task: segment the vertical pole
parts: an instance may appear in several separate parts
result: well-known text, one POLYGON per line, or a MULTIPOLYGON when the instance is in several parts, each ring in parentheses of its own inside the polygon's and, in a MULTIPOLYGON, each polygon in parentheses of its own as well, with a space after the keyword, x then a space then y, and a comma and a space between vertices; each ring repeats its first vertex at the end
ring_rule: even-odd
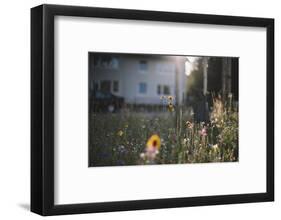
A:
POLYGON ((231 90, 231 58, 223 58, 222 65, 222 94, 223 98, 226 98, 229 92, 230 94, 231 90))
POLYGON ((179 134, 179 110, 180 112, 179 108, 180 102, 179 104, 180 99, 179 94, 179 82, 180 66, 180 62, 179 57, 175 57, 176 66, 175 71, 175 130, 178 138, 179 134))
POLYGON ((207 93, 207 73, 208 63, 208 59, 209 58, 205 57, 203 59, 203 94, 206 95, 207 93))
POLYGON ((222 97, 225 98, 226 94, 226 84, 227 68, 227 58, 223 58, 222 63, 222 97))
POLYGON ((228 64, 227 79, 227 91, 228 93, 227 96, 230 92, 231 94, 231 79, 232 81, 231 76, 232 65, 232 61, 231 59, 233 58, 227 58, 228 60, 228 64))
POLYGON ((176 61, 175 76, 175 105, 178 106, 179 104, 179 70, 180 72, 179 61, 177 57, 176 56, 176 61))

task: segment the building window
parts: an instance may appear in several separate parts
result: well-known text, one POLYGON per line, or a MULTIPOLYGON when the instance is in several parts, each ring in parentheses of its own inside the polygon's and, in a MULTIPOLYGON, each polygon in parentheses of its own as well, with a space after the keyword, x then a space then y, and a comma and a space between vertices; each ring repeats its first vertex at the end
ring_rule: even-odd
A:
POLYGON ((139 70, 142 72, 144 72, 148 70, 148 65, 147 61, 143 60, 142 60, 140 61, 139 62, 139 70))
POLYGON ((166 95, 170 95, 170 87, 166 85, 164 85, 163 88, 163 94, 166 95))
POLYGON ((117 57, 113 57, 104 55, 105 56, 100 56, 94 59, 94 67, 96 67, 106 69, 118 69, 119 67, 119 59, 117 57))
POLYGON ((120 85, 119 86, 119 81, 115 80, 115 81, 106 80, 102 80, 101 82, 100 80, 100 84, 98 81, 94 81, 93 84, 93 90, 96 91, 100 91, 104 93, 119 93, 120 85))
POLYGON ((139 86, 138 90, 139 94, 146 94, 147 92, 147 84, 143 82, 141 82, 140 84, 139 82, 139 86))
POLYGON ((171 94, 170 87, 167 85, 157 85, 157 94, 160 95, 170 95, 171 94))
POLYGON ((113 81, 113 92, 118 93, 119 91, 119 81, 113 81))
POLYGON ((114 56, 111 60, 111 68, 114 69, 118 69, 119 67, 119 60, 116 58, 114 56))
POLYGON ((100 86, 100 90, 105 93, 110 93, 111 91, 111 81, 109 80, 103 80, 105 81, 101 81, 100 86))
POLYGON ((159 95, 163 94, 162 93, 161 85, 158 85, 157 88, 157 94, 159 95))

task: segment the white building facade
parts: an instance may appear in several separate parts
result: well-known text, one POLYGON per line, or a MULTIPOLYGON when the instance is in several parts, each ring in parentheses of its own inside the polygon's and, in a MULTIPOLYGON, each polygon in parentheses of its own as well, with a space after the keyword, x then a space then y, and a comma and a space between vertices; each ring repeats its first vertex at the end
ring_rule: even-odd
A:
POLYGON ((91 92, 97 90, 109 93, 124 98, 125 103, 132 104, 154 105, 161 104, 161 96, 171 96, 175 97, 179 104, 183 103, 186 91, 186 83, 187 77, 185 73, 185 67, 186 57, 182 56, 176 56, 129 54, 89 53, 89 88, 91 92))

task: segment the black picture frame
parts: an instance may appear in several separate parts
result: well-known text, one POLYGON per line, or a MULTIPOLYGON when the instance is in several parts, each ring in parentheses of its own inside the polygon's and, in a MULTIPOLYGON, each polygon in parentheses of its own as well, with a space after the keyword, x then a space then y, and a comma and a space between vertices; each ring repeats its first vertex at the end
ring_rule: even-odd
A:
POLYGON ((241 17, 231 16, 197 14, 151 11, 104 8, 50 5, 41 5, 31 9, 31 211, 45 216, 49 215, 72 214, 117 211, 181 207, 225 204, 259 202, 274 201, 274 19, 266 18, 241 17), (138 20, 192 23, 197 24, 209 24, 252 27, 262 27, 266 28, 267 39, 266 42, 266 58, 267 118, 267 131, 266 135, 267 139, 266 154, 266 192, 262 193, 210 196, 179 198, 128 201, 79 204, 57 205, 54 204, 54 16, 71 16, 138 20))

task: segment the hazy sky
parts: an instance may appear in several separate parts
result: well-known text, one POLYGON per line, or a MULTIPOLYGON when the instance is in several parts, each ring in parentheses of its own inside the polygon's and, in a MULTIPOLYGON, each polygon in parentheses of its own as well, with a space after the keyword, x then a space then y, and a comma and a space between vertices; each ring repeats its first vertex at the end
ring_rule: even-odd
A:
POLYGON ((185 71, 186 75, 189 75, 193 69, 194 67, 194 65, 193 65, 195 61, 198 57, 187 56, 187 58, 189 61, 189 62, 187 61, 185 65, 186 73, 185 71))

